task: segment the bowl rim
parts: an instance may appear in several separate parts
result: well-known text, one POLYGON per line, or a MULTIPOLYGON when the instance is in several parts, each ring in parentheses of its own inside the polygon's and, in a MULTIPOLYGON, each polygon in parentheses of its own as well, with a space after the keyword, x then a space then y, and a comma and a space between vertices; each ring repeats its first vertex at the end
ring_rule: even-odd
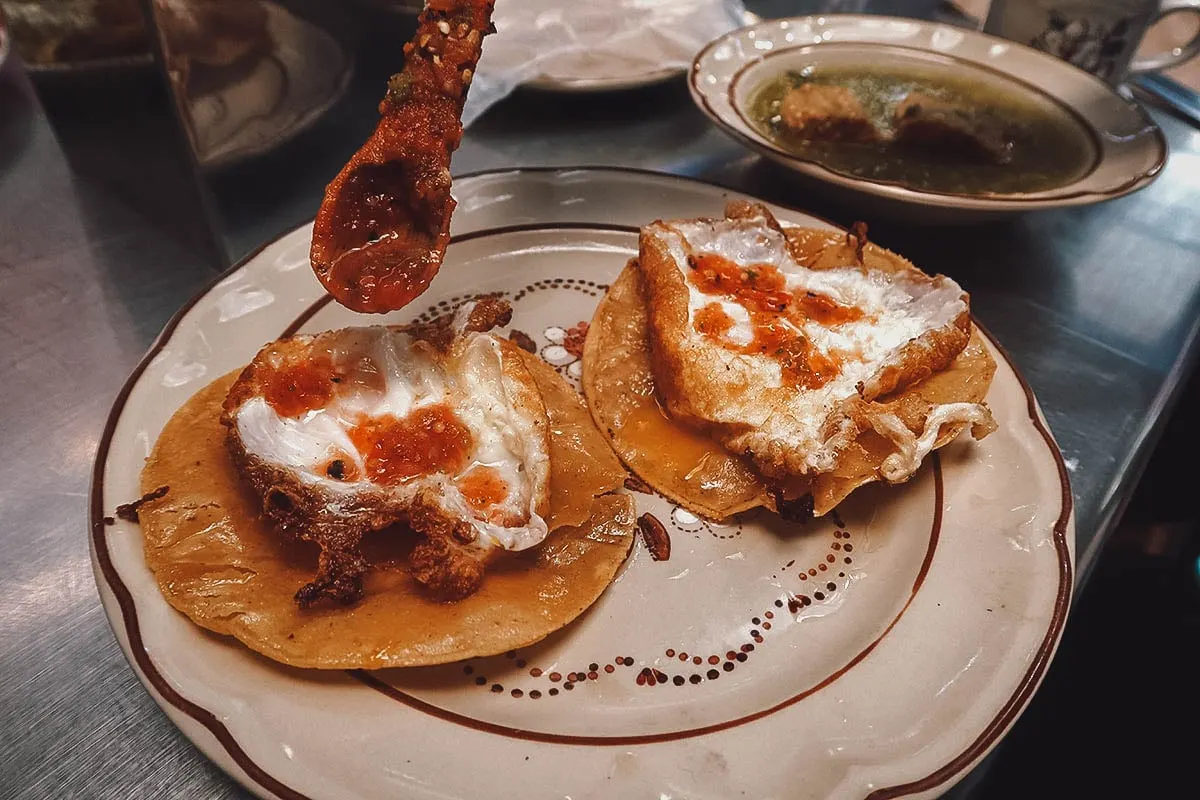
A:
POLYGON ((688 76, 688 88, 694 102, 718 127, 744 145, 800 173, 844 188, 892 200, 946 209, 997 211, 1022 211, 1089 204, 1126 195, 1152 183, 1162 171, 1169 157, 1169 145, 1160 127, 1139 104, 1125 99, 1100 79, 1064 61, 1028 46, 973 30, 920 19, 878 15, 848 14, 814 14, 767 20, 738 28, 711 41, 695 55, 688 76), (1078 177, 1060 187, 1035 193, 953 193, 917 189, 892 181, 851 176, 785 150, 757 131, 733 96, 746 72, 771 58, 804 48, 817 48, 831 45, 847 45, 865 48, 897 48, 947 58, 993 74, 1066 110, 1087 132, 1096 150, 1092 165, 1078 177), (1157 156, 1150 166, 1111 186, 1082 189, 1078 185, 1090 179, 1106 158, 1100 133, 1089 119, 1048 92, 1007 71, 957 54, 946 53, 917 45, 888 41, 814 42, 790 43, 744 61, 723 89, 732 112, 745 131, 722 116, 711 104, 699 81, 703 65, 713 50, 734 38, 759 28, 786 22, 793 25, 826 24, 832 19, 858 27, 865 23, 898 23, 925 28, 948 28, 980 42, 1012 48, 1052 69, 1071 71, 1122 104, 1142 121, 1142 134, 1149 136, 1157 156))

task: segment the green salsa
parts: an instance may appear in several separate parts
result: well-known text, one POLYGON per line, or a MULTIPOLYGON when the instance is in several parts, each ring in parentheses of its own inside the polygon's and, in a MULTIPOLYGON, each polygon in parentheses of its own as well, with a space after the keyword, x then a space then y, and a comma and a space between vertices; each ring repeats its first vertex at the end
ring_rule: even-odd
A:
POLYGON ((912 189, 959 194, 1004 194, 1037 192, 1060 187, 1077 179, 1091 170, 1097 153, 1088 132, 1064 109, 1051 106, 1049 99, 1040 103, 987 82, 916 68, 810 66, 798 71, 790 71, 758 87, 750 99, 749 117, 762 133, 788 152, 842 174, 859 178, 897 183, 912 189), (923 149, 893 141, 895 108, 913 91, 1003 120, 1012 134, 1009 162, 995 163, 962 157, 938 148, 923 149), (782 122, 780 107, 786 92, 805 83, 841 86, 854 94, 867 116, 881 134, 880 142, 867 144, 806 139, 789 130, 782 122))

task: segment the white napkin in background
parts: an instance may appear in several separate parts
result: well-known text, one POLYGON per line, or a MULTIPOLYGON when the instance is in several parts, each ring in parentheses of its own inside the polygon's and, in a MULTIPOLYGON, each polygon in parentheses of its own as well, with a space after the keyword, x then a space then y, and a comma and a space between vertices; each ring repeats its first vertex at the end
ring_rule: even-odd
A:
POLYGON ((744 8, 740 0, 515 0, 498 0, 493 17, 498 32, 485 39, 482 58, 472 83, 462 119, 466 126, 521 84, 545 75, 560 78, 601 78, 628 79, 665 69, 688 68, 694 56, 707 42, 743 24, 744 8))

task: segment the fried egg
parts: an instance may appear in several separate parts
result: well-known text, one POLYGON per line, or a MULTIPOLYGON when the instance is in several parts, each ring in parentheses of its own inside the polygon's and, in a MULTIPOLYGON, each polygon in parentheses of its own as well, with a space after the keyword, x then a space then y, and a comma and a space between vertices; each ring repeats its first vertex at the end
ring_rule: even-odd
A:
POLYGON ((232 412, 244 453, 285 471, 326 497, 331 510, 361 505, 369 495, 397 509, 408 506, 421 490, 432 490, 448 514, 468 522, 477 533, 477 546, 520 551, 541 543, 548 531, 540 512, 547 503, 549 459, 544 409, 529 406, 527 388, 518 386, 505 373, 501 339, 487 333, 469 333, 444 354, 404 331, 385 327, 353 328, 290 340, 287 347, 267 354, 257 371, 257 389, 232 412))
POLYGON ((650 338, 656 381, 662 390, 671 416, 709 431, 731 451, 750 456, 764 473, 777 478, 833 471, 842 450, 868 427, 895 443, 898 451, 882 474, 890 482, 907 479, 932 447, 943 425, 991 422, 982 404, 951 404, 928 414, 928 430, 909 431, 906 426, 872 413, 872 401, 945 369, 966 345, 970 335, 969 299, 961 287, 945 276, 929 277, 914 267, 868 268, 858 258, 816 269, 803 265, 794 257, 785 231, 763 207, 743 207, 724 218, 656 222, 642 229, 639 262, 649 314, 650 338))

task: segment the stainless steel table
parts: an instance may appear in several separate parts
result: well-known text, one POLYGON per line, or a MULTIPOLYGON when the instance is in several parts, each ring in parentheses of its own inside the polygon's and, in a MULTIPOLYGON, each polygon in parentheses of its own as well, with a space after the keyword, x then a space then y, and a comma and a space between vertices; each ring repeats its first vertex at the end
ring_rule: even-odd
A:
MULTIPOLYGON (((0 402, 3 413, 0 511, 0 798, 210 798, 247 796, 180 736, 140 686, 121 655, 99 605, 87 553, 85 515, 89 472, 99 433, 116 389, 170 315, 215 276, 214 268, 97 185, 73 176, 27 85, 12 69, 0 76, 0 402)), ((1200 302, 1200 132, 1155 111, 1171 143, 1172 160, 1158 183, 1138 195, 1090 208, 1038 214, 986 227, 920 230, 873 220, 873 238, 930 270, 950 274, 971 291, 977 314, 1008 349, 1031 382, 1069 463, 1077 503, 1080 574, 1085 577, 1131 491, 1196 352, 1200 302)), ((655 169, 713 180, 849 223, 855 209, 831 205, 818 192, 798 187, 715 131, 692 107, 682 86, 673 84, 630 95, 582 99, 530 94, 514 98, 482 119, 467 137, 454 165, 458 172, 525 165, 619 165, 655 169)), ((298 194, 291 206, 227 220, 226 244, 241 251, 313 212, 316 191, 298 194)))

